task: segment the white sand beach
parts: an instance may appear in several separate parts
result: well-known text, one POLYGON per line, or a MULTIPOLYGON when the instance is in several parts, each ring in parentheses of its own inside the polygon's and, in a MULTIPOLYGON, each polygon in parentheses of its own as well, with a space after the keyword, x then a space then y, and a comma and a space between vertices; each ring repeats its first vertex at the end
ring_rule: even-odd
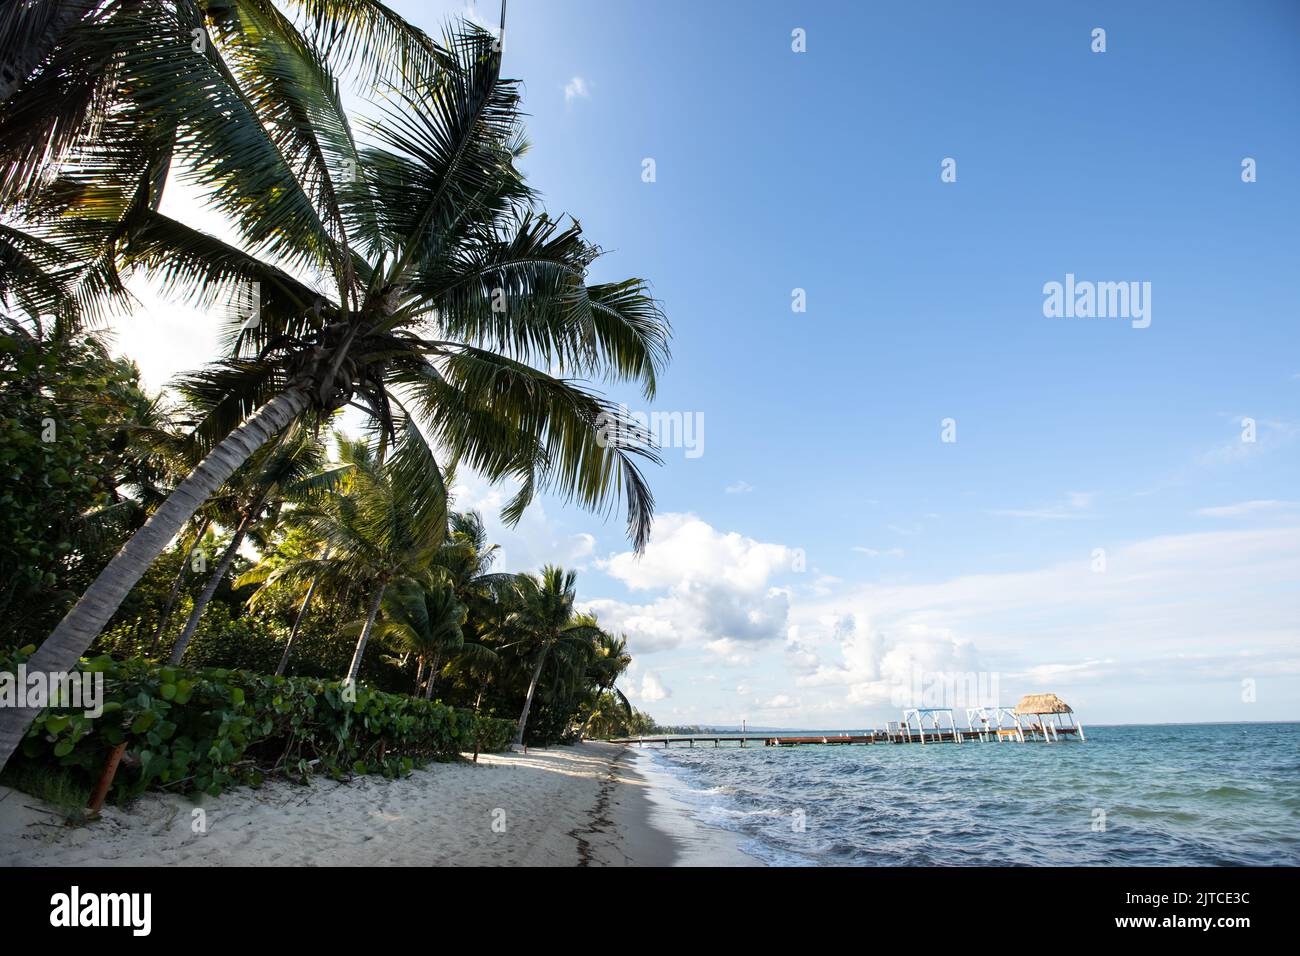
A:
POLYGON ((487 865, 754 865, 723 833, 692 824, 662 795, 650 796, 646 777, 635 770, 636 757, 620 744, 586 743, 577 746, 480 756, 478 763, 434 764, 398 781, 365 776, 344 784, 320 779, 305 787, 276 779, 257 789, 237 788, 215 798, 149 793, 125 808, 106 807, 99 819, 85 826, 65 826, 59 813, 26 794, 0 786, 0 865, 179 865, 464 866, 487 865))

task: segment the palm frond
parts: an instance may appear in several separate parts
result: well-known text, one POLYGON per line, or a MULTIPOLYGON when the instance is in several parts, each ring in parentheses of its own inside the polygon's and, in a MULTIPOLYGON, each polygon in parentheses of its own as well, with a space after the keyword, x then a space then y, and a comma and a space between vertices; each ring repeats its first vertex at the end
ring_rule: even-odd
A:
POLYGON ((450 61, 449 55, 426 34, 387 6, 374 0, 289 0, 300 9, 312 42, 325 56, 355 68, 364 83, 373 86, 385 83, 397 85, 401 88, 418 89, 434 82, 438 74, 450 61))

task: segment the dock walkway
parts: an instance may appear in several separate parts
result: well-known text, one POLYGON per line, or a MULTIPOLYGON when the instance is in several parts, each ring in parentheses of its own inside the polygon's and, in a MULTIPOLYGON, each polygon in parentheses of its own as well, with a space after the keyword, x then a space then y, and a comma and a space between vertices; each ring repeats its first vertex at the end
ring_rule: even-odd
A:
POLYGON ((916 730, 875 731, 858 734, 783 736, 757 735, 711 735, 630 737, 614 739, 610 742, 646 746, 658 746, 712 744, 715 748, 727 744, 745 747, 751 744, 769 746, 899 744, 916 744, 1013 741, 1017 742, 1050 741, 1057 736, 1064 737, 1078 733, 1075 728, 1052 728, 1050 737, 1036 728, 1024 727, 1022 733, 1012 729, 985 729, 957 728, 953 730, 927 730, 923 733, 916 730))

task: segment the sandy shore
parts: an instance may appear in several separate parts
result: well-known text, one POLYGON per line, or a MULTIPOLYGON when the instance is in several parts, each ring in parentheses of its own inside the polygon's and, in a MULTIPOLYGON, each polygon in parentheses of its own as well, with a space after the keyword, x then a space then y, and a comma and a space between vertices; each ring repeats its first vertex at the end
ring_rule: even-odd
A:
POLYGON ((366 777, 345 784, 316 780, 309 788, 275 780, 258 789, 237 788, 217 798, 148 794, 126 808, 106 808, 100 819, 86 826, 62 826, 59 816, 26 794, 0 787, 0 865, 269 865, 418 866, 739 865, 754 863, 719 833, 689 823, 662 794, 650 795, 646 775, 636 769, 636 756, 617 744, 587 743, 577 746, 479 757, 479 763, 435 764, 401 780, 366 777))

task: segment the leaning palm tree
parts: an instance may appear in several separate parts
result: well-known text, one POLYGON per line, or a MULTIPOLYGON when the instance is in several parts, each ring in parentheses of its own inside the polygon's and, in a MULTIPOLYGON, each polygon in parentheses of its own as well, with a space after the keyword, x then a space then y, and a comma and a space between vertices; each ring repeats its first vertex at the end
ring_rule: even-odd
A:
MULTIPOLYGON (((353 404, 395 439, 399 422, 418 418, 452 464, 465 463, 494 481, 510 477, 520 486, 502 514, 517 521, 535 494, 547 489, 590 508, 606 508, 621 495, 634 548, 643 549, 649 533, 653 500, 636 462, 655 458, 647 437, 622 409, 582 385, 578 378, 635 381, 650 398, 667 352, 667 322, 639 279, 590 285, 587 272, 599 253, 574 222, 565 227, 535 209, 535 199, 514 165, 524 148, 516 83, 500 77, 500 53, 492 36, 471 26, 450 34, 426 68, 409 59, 401 76, 376 66, 390 97, 381 122, 368 124, 368 139, 356 138, 325 56, 311 35, 298 32, 268 3, 242 2, 223 7, 201 65, 154 88, 160 102, 198 95, 213 74, 262 76, 259 93, 231 103, 220 117, 200 111, 182 120, 205 131, 185 138, 184 167, 238 232, 239 245, 223 242, 152 210, 140 210, 118 250, 117 265, 140 268, 206 304, 258 282, 260 309, 231 328, 232 357, 191 377, 189 387, 213 410, 196 433, 209 453, 114 558, 31 659, 29 670, 69 671, 141 576, 192 516, 258 448, 293 422, 353 404)), ((12 753, 37 711, 7 708, 0 716, 0 766, 12 753)), ((94 210, 83 201, 61 219, 69 230, 94 231, 94 210)), ((433 454, 402 458, 424 469, 433 454)), ((419 488, 420 475, 406 474, 396 480, 419 488)))
POLYGON ((518 575, 513 610, 507 614, 497 634, 509 646, 514 647, 530 665, 531 672, 514 742, 517 747, 522 745, 532 704, 545 666, 549 662, 556 663, 558 672, 563 672, 565 664, 582 663, 589 655, 601 632, 592 617, 574 613, 576 574, 548 564, 539 575, 518 575))

